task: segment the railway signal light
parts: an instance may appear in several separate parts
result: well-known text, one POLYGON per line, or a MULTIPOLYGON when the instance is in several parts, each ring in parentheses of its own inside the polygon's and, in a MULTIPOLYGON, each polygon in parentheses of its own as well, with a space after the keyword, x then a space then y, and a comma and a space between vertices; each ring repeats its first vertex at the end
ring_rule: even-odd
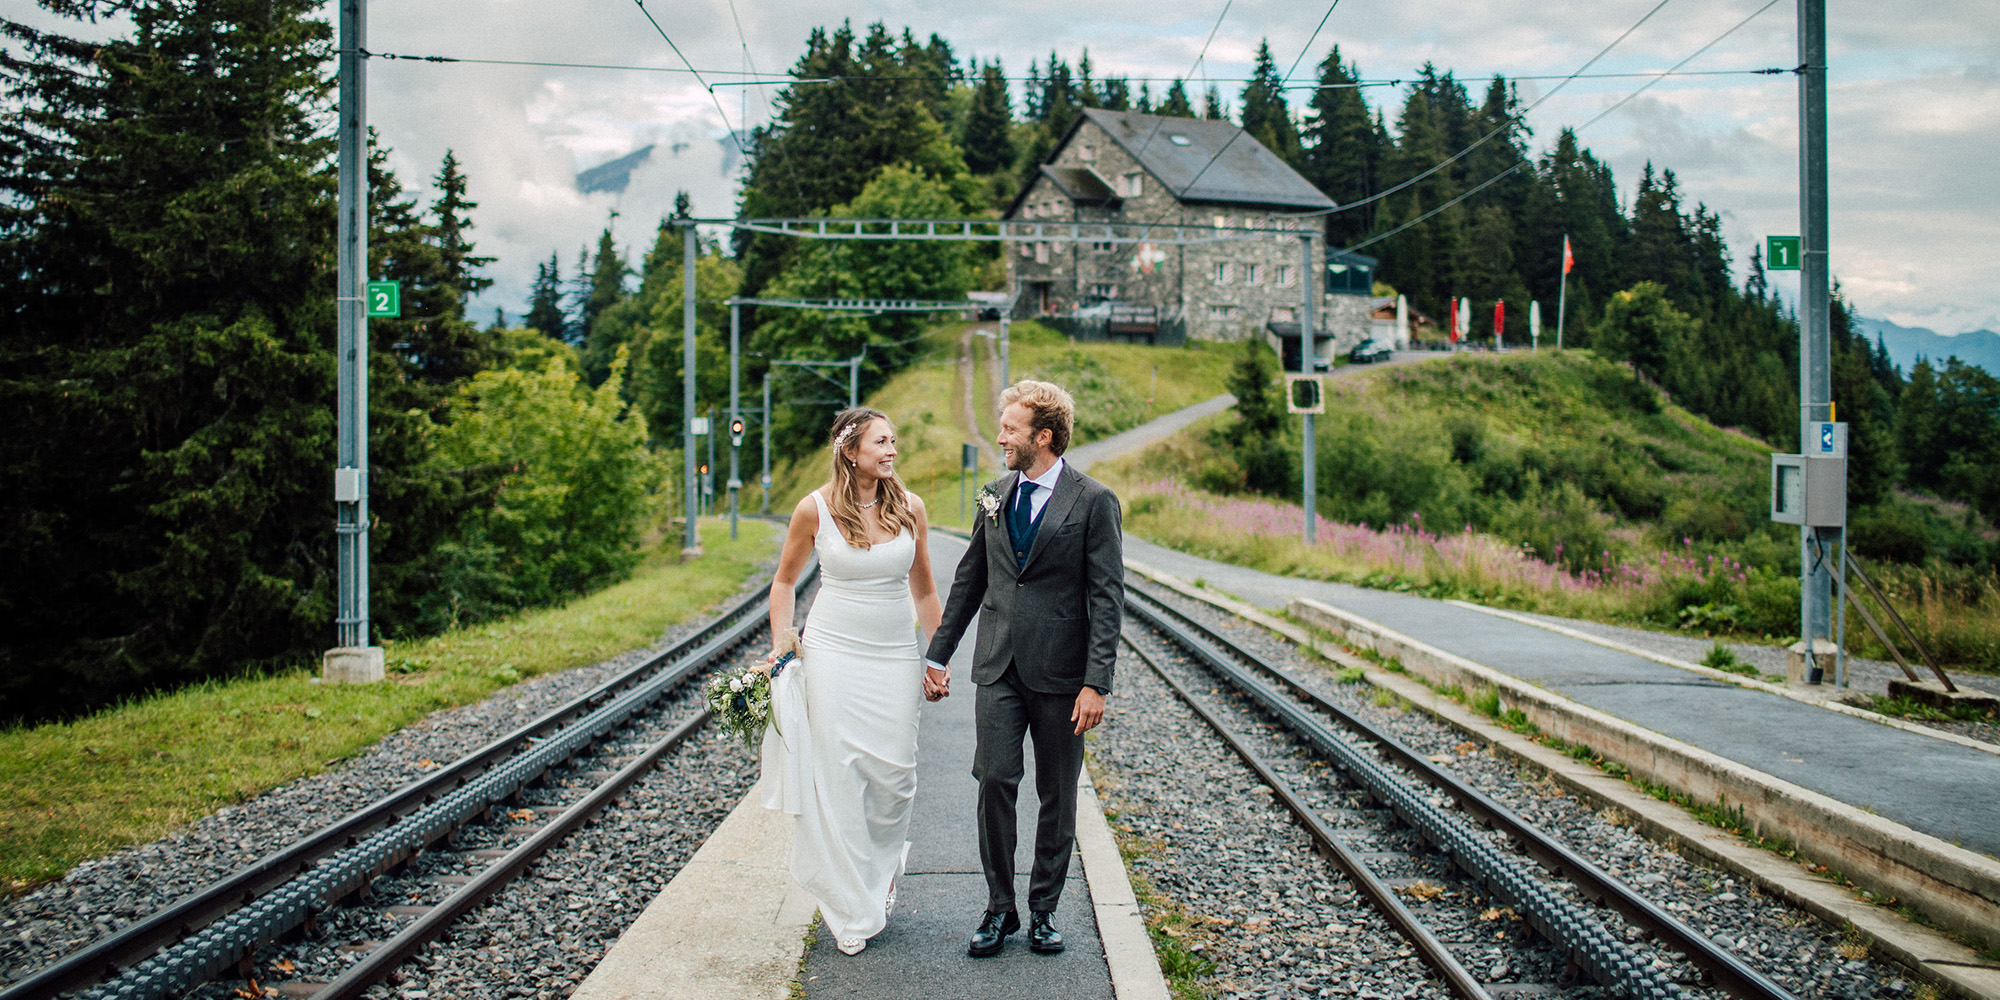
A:
POLYGON ((730 424, 731 446, 741 447, 745 428, 745 421, 741 418, 734 418, 730 424))

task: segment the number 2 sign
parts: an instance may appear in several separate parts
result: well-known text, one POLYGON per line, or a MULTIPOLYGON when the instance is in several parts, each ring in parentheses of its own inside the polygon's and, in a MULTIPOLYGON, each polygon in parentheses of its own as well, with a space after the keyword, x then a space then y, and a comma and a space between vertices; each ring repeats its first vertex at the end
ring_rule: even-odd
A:
POLYGON ((366 315, 371 318, 400 318, 400 283, 395 281, 373 281, 367 283, 366 298, 366 315))

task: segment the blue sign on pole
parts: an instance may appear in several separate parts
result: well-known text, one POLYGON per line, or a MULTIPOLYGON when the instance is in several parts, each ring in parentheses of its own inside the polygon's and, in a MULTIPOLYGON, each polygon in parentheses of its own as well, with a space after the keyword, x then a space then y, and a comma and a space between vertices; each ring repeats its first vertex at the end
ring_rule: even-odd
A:
POLYGON ((1834 424, 1825 421, 1821 426, 1821 452, 1826 453, 1834 452, 1834 424))

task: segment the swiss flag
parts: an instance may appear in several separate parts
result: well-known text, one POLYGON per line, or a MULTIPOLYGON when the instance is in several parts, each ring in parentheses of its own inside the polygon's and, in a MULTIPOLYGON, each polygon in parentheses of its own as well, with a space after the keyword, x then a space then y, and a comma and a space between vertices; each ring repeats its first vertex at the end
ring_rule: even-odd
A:
POLYGON ((1566 275, 1572 271, 1574 264, 1569 238, 1565 235, 1564 239, 1563 252, 1562 273, 1566 275))

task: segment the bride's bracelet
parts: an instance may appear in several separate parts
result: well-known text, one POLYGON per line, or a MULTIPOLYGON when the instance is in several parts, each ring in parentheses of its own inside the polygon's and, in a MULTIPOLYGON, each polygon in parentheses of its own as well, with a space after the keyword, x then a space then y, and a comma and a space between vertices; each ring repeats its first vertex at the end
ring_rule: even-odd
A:
POLYGON ((776 659, 772 664, 769 675, 772 679, 777 678, 788 664, 797 658, 796 652, 788 650, 776 659))

